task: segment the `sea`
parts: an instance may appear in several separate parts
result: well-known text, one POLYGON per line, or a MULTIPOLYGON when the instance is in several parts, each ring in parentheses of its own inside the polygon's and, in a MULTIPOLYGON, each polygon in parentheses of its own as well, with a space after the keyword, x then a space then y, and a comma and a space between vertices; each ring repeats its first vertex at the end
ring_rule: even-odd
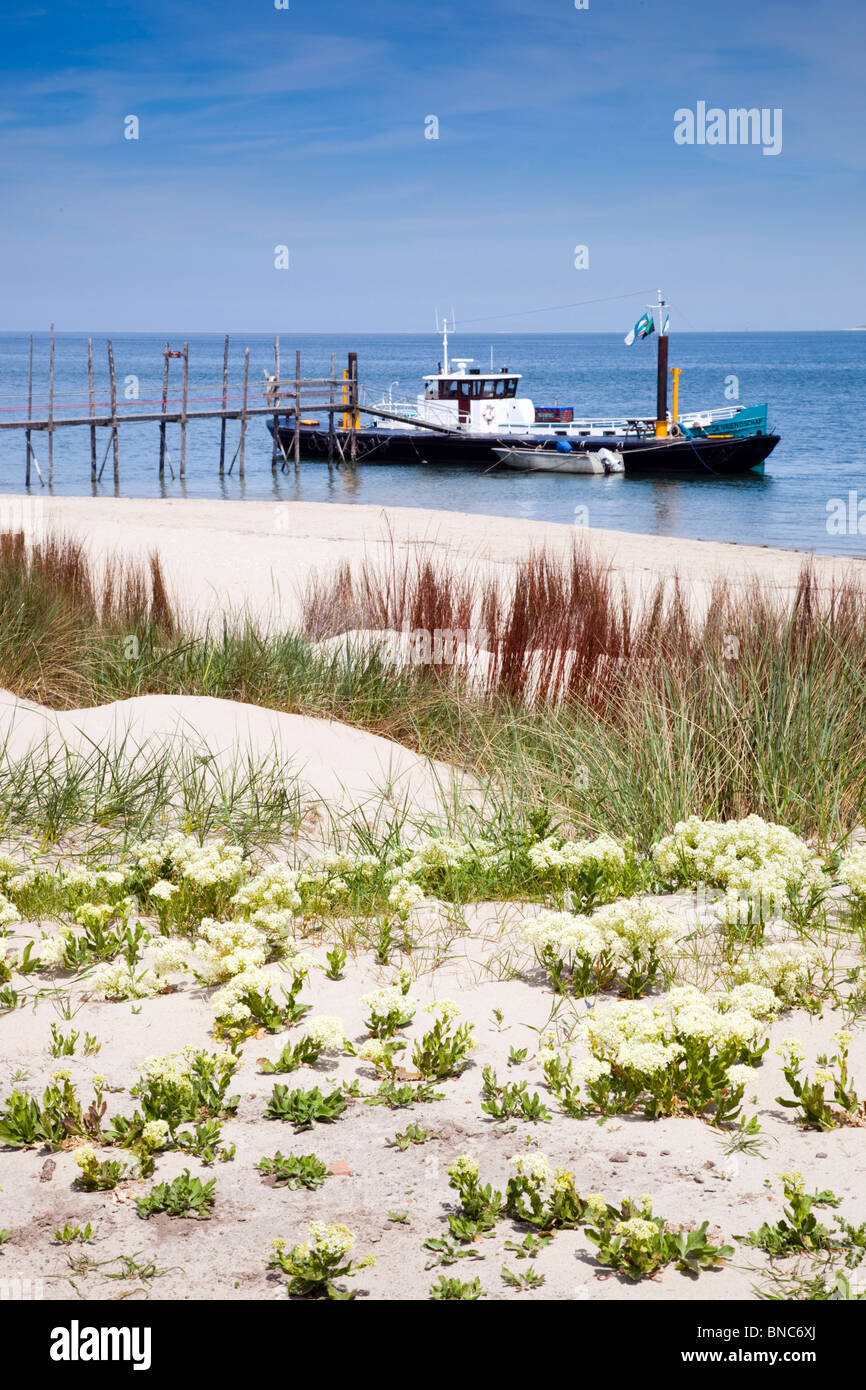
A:
MULTIPOLYGON (((670 365, 680 367, 680 410, 768 402, 770 427, 782 436, 762 475, 679 479, 518 474, 458 466, 358 464, 355 470, 302 461, 299 469, 271 471, 272 445, 263 416, 248 422, 243 480, 236 459, 225 477, 218 475, 220 423, 211 419, 188 425, 186 478, 179 479, 179 426, 167 426, 169 459, 163 482, 158 477, 159 426, 151 422, 121 428, 119 485, 115 488, 110 448, 99 483, 91 485, 89 430, 84 428, 58 429, 54 435, 54 495, 305 501, 420 507, 843 555, 866 555, 866 331, 782 333, 675 333, 670 338, 670 365)), ((449 343, 450 355, 523 374, 519 391, 540 406, 573 406, 577 416, 653 416, 655 409, 655 350, 653 337, 626 348, 621 334, 463 333, 458 326, 449 343)), ((113 340, 119 415, 159 409, 165 342, 178 352, 188 343, 190 411, 221 404, 224 334, 93 332, 94 396, 99 411, 109 402, 107 339, 113 340)), ((414 401, 426 372, 436 371, 443 352, 436 334, 317 334, 280 331, 281 377, 294 377, 297 350, 303 377, 328 377, 333 353, 341 377, 349 351, 356 351, 365 400, 414 401)), ((88 413, 87 334, 55 335, 54 407, 57 419, 88 413)), ((0 333, 0 421, 26 415, 30 334, 0 333)), ((230 338, 229 403, 239 403, 246 347, 250 350, 249 404, 263 404, 263 374, 274 370, 274 335, 235 333, 230 338)), ((22 432, 0 430, 0 492, 25 493, 25 444, 22 432)), ((49 334, 33 338, 33 414, 48 414, 49 334)), ((180 406, 182 362, 171 359, 168 398, 180 406)), ((227 469, 238 449, 239 423, 231 420, 226 426, 227 469)), ((43 477, 47 480, 47 436, 34 434, 34 446, 43 477)), ((101 467, 110 431, 97 432, 98 463, 101 467)), ((34 470, 29 495, 47 497, 34 470)))

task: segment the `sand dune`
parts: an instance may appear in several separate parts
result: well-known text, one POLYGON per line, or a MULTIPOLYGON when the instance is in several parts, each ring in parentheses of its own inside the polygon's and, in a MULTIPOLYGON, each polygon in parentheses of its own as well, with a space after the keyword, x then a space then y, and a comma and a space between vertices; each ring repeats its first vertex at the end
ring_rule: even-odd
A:
POLYGON ((14 763, 36 748, 59 754, 65 749, 87 754, 123 746, 129 758, 169 748, 185 754, 212 758, 215 769, 226 770, 239 761, 273 759, 290 766, 305 802, 323 802, 332 807, 375 809, 384 800, 395 805, 406 801, 420 811, 436 809, 454 781, 453 769, 425 758, 382 737, 340 723, 209 697, 149 695, 83 710, 53 711, 0 691, 0 737, 6 758, 14 763))

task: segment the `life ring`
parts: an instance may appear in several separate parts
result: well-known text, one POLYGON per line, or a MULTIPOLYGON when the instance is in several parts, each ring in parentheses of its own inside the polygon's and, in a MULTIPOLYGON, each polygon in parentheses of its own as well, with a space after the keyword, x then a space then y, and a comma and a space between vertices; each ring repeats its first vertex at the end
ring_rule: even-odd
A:
POLYGON ((495 416, 495 410, 493 405, 487 405, 483 411, 483 417, 486 423, 492 424, 495 416))

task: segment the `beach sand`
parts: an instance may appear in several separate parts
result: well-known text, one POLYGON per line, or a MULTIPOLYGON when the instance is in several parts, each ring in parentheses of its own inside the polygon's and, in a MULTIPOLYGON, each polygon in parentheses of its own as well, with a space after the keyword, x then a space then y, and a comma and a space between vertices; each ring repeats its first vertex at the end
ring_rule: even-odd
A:
MULTIPOLYGON (((776 1100, 785 1087, 774 1045, 793 1032, 804 1039, 811 1067, 842 1018, 838 1010, 784 1017, 772 1026, 772 1044, 746 1104, 760 1119, 765 1154, 725 1156, 720 1134, 698 1118, 571 1120, 557 1113, 551 1123, 497 1124, 481 1111, 482 1068, 492 1066, 502 1082, 523 1081, 549 1101, 533 1054, 558 1002, 515 938, 517 922, 536 905, 488 902, 461 907, 432 903, 415 911, 412 931, 423 944, 409 959, 418 1004, 443 996, 455 998, 478 1038, 471 1068, 442 1086, 444 1100, 395 1112, 352 1100, 344 1118, 304 1135, 263 1116, 273 1082, 256 1068, 258 1056, 276 1057, 286 1036, 254 1038, 245 1044, 235 1088, 242 1097, 237 1116, 224 1126, 224 1143, 237 1145, 234 1160, 208 1168, 176 1151, 159 1157, 154 1181, 169 1180, 187 1167, 204 1180, 216 1178, 217 1201, 212 1221, 139 1220, 133 1200, 150 1189, 150 1182, 125 1182, 115 1191, 84 1195, 76 1189, 73 1151, 0 1150, 0 1226, 12 1232, 0 1255, 0 1274, 26 1270, 48 1299, 145 1297, 144 1284, 112 1281, 132 1251, 161 1271, 149 1287, 152 1299, 283 1299, 286 1291, 267 1266, 272 1238, 300 1241, 311 1218, 347 1223, 358 1235, 357 1256, 375 1252, 377 1263, 357 1280, 364 1297, 421 1300, 441 1274, 480 1278, 487 1297, 571 1300, 747 1299, 767 1260, 739 1246, 731 1264, 693 1281, 672 1269, 636 1285, 599 1267, 582 1232, 563 1231, 532 1265, 547 1281, 540 1290, 516 1295, 501 1276, 503 1266, 526 1272, 504 1244, 526 1232, 505 1219, 475 1253, 484 1257, 430 1270, 423 1240, 446 1235, 445 1216, 454 1208, 445 1170, 460 1152, 478 1156, 483 1180, 505 1187, 511 1154, 541 1150, 573 1171, 580 1192, 601 1191, 612 1201, 652 1192, 656 1211, 678 1226, 710 1221, 710 1239, 727 1241, 781 1215, 779 1173, 800 1167, 810 1189, 830 1186, 853 1222, 866 1218, 864 1129, 804 1132, 776 1100), (279 1190, 261 1179, 253 1164, 275 1151, 320 1154, 333 1175, 318 1192, 279 1190), (58 1226, 93 1223, 96 1244, 69 1251, 51 1240, 58 1226), (399 1150, 385 1143, 411 1121, 432 1129, 429 1142, 399 1150), (75 1267, 69 1260, 86 1253, 100 1265, 75 1267), (510 1047, 527 1053, 510 1066, 510 1047)), ((567 552, 577 537, 637 589, 676 571, 704 594, 715 577, 792 592, 805 557, 786 552, 441 512, 307 503, 53 499, 40 513, 47 526, 81 537, 94 557, 159 553, 170 586, 198 621, 243 608, 270 624, 292 623, 308 571, 407 548, 420 541, 465 567, 510 567, 533 547, 567 552)), ((294 759, 310 794, 341 808, 373 801, 394 779, 422 811, 449 774, 389 741, 345 726, 213 699, 149 696, 91 710, 54 713, 2 693, 0 727, 13 758, 46 738, 54 747, 103 748, 126 732, 145 748, 178 739, 227 759, 241 745, 294 759)), ((215 1047, 206 993, 188 977, 172 992, 134 1004, 101 1002, 88 995, 87 982, 56 975, 51 982, 69 1002, 75 1030, 97 1034, 100 1054, 60 1058, 85 1096, 96 1071, 107 1076, 111 1115, 134 1109, 128 1091, 145 1056, 193 1045, 215 1047)), ((45 1001, 4 1015, 0 1032, 0 1104, 15 1086, 39 1096, 59 1062, 49 1054, 50 1028, 61 1016, 45 1001)), ((347 962, 345 978, 334 982, 318 970, 303 994, 315 1012, 339 1015, 356 1042, 364 1033, 360 994, 395 977, 365 948, 347 962)), ((344 1055, 280 1079, 304 1089, 335 1076, 373 1093, 371 1068, 344 1055)), ((864 572, 863 563, 818 558, 814 565, 821 582, 864 572)), ((0 947, 15 952, 53 923, 18 922, 0 947)), ((866 1069, 866 1038, 860 1029, 851 1055, 856 1078, 866 1069)), ((314 935, 305 944, 322 960, 326 943, 314 935)), ((687 917, 691 905, 682 895, 667 904, 687 917)), ((15 973, 17 989, 33 982, 15 973)))
MULTIPOLYGON (((272 626, 290 625, 299 612, 298 596, 313 568, 323 572, 370 556, 386 561, 395 549, 398 557, 421 545, 461 569, 506 571, 535 548, 566 555, 576 541, 622 576, 631 593, 639 596, 659 578, 677 574, 689 584, 698 605, 719 577, 734 587, 755 581, 783 595, 792 592, 805 562, 810 561, 820 582, 826 585, 847 575, 866 580, 866 560, 807 555, 801 552, 571 526, 523 519, 409 508, 302 502, 64 498, 34 499, 36 523, 82 538, 93 558, 119 551, 133 558, 158 550, 167 579, 189 613, 200 621, 229 610, 246 612, 272 626)), ((22 499, 0 496, 0 514, 15 515, 22 499)))

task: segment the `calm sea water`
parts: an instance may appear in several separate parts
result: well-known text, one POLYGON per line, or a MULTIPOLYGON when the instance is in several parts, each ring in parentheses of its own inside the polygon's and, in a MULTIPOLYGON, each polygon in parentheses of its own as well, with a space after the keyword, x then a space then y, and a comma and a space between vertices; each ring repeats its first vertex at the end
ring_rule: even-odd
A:
MULTIPOLYGON (((298 476, 271 471, 271 441, 262 416, 248 424, 245 479, 218 476, 219 422, 203 420, 187 429, 187 481, 157 479, 158 425, 142 423, 120 430, 120 496, 303 500, 414 506, 572 523, 578 508, 587 508, 590 525, 613 529, 848 554, 866 554, 866 535, 857 534, 856 501, 866 502, 866 332, 828 333, 673 334, 670 364, 682 367, 680 403, 683 410, 730 404, 734 388, 741 404, 770 402, 770 425, 783 436, 763 474, 733 479, 661 480, 502 474, 462 468, 360 465, 355 472, 302 463, 298 476), (855 493, 853 522, 842 535, 828 529, 828 504, 855 493)), ((574 405, 580 414, 654 414, 655 341, 624 347, 621 335, 527 334, 467 335, 457 332, 450 345, 451 354, 474 358, 477 366, 506 366, 523 374, 521 392, 542 404, 574 405)), ((358 351, 360 379, 370 401, 392 388, 394 400, 416 396, 424 372, 435 371, 442 347, 433 335, 294 335, 282 332, 282 376, 293 375, 295 349, 301 349, 303 376, 327 376, 333 351, 341 372, 349 349, 358 351)), ((120 410, 156 409, 161 391, 164 335, 113 334, 120 410), (124 390, 140 397, 123 402, 124 390)), ((54 405, 57 415, 87 413, 87 339, 79 334, 57 334, 54 405)), ((220 401, 223 336, 188 334, 190 408, 220 401)), ((55 495, 90 495, 89 432, 85 428, 55 432, 55 495)), ((0 333, 0 418, 17 418, 26 399, 28 337, 0 333)), ((239 334, 232 339, 229 376, 236 400, 243 373, 243 348, 250 347, 250 404, 259 403, 264 370, 273 370, 273 338, 239 334)), ((19 432, 0 431, 0 491, 24 491, 24 440, 19 432)), ((34 415, 47 401, 48 335, 39 335, 34 342, 34 415)), ((106 336, 94 334, 96 402, 109 400, 106 336)), ((115 495, 110 455, 96 495, 115 495)), ((169 397, 180 396, 181 362, 172 361, 169 397)), ((176 472, 179 453, 178 428, 170 425, 167 440, 176 472)), ((33 436, 42 473, 47 473, 46 437, 33 436)), ((228 422, 229 460, 236 449, 239 425, 228 422)), ((108 431, 98 431, 99 461, 108 441, 108 431)), ((172 348, 181 348, 184 337, 173 335, 172 348)))

